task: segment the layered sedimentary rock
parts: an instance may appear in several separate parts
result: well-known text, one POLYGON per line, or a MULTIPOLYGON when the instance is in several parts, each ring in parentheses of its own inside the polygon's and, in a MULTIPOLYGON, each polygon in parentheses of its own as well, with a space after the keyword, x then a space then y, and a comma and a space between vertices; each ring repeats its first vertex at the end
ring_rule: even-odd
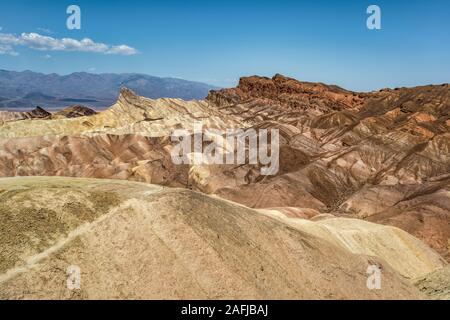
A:
POLYGON ((189 167, 185 165, 174 165, 170 156, 170 144, 168 139, 146 137, 138 135, 114 135, 101 134, 93 136, 44 136, 9 139, 0 139, 2 150, 0 154, 0 170, 3 176, 63 176, 122 179, 138 181, 175 187, 187 187, 189 167))
MULTIPOLYGON (((100 113, 73 118, 59 117, 3 122, 0 126, 0 176, 67 176, 140 181, 164 186, 190 189, 235 202, 232 207, 242 209, 249 221, 262 219, 309 237, 331 244, 351 260, 350 256, 371 256, 386 264, 399 279, 409 278, 408 285, 417 277, 426 277, 447 266, 450 256, 450 85, 443 85, 390 89, 367 93, 355 93, 335 86, 301 82, 277 74, 274 78, 254 77, 243 78, 236 88, 212 91, 206 100, 188 101, 177 99, 150 99, 138 96, 128 89, 123 89, 117 102, 109 109, 100 113), (175 147, 170 135, 177 129, 193 130, 195 123, 203 123, 203 129, 278 129, 280 134, 279 171, 269 177, 262 174, 261 165, 243 164, 174 164, 171 153, 175 147)), ((311 287, 315 295, 299 294, 296 288, 278 291, 275 281, 292 281, 287 275, 285 279, 274 279, 260 292, 261 277, 245 288, 246 295, 219 295, 214 291, 206 291, 199 297, 215 297, 324 298, 311 287)), ((161 205, 169 207, 178 203, 188 207, 188 203, 198 203, 192 192, 186 201, 184 193, 178 189, 176 198, 161 205)), ((343 290, 331 292, 329 297, 355 297, 343 290)), ((149 212, 148 204, 139 204, 136 214, 145 221, 140 212, 149 212)), ((245 231, 249 226, 240 219, 233 227, 245 231)), ((216 223, 223 227, 228 221, 224 212, 216 223)), ((143 291, 138 297, 155 297, 154 292, 143 291)), ((294 256, 277 257, 289 265, 294 256)), ((269 242, 276 241, 272 233, 264 233, 269 242)), ((354 264, 352 274, 365 272, 354 264)), ((315 256, 302 262, 324 261, 315 256)), ((358 292, 358 296, 372 298, 371 294, 358 292)), ((302 241, 283 238, 286 243, 302 241)), ((182 292, 178 297, 195 297, 182 292)), ((92 291, 85 297, 99 297, 92 291)), ((31 280, 25 277, 22 284, 26 285, 31 280)), ((262 246, 269 245, 265 241, 256 243, 262 246)), ((300 256, 305 252, 295 247, 300 256)), ((220 207, 224 202, 213 200, 220 207)), ((232 269, 243 271, 233 264, 232 269)), ((307 274, 313 280, 317 275, 307 274)), ((395 287, 398 293, 405 289, 395 287)), ((8 291, 14 296, 18 291, 8 291)), ((430 296, 426 289, 419 288, 430 296)))
POLYGON ((58 118, 73 118, 85 116, 89 116, 97 114, 98 113, 94 110, 90 108, 80 105, 75 105, 70 107, 69 107, 57 112, 53 113, 52 116, 53 119, 58 118))
POLYGON ((210 93, 208 99, 223 112, 259 128, 271 127, 279 128, 283 138, 279 175, 272 177, 263 177, 251 168, 244 169, 216 168, 207 185, 202 185, 201 190, 208 190, 221 196, 256 208, 279 207, 290 207, 309 208, 334 215, 356 217, 397 226, 424 240, 443 255, 449 258, 450 216, 450 88, 449 84, 411 88, 388 89, 369 93, 353 93, 331 86, 303 83, 277 75, 273 79, 257 77, 243 78, 237 88, 210 93), (243 180, 246 174, 231 174, 243 170, 251 173, 252 179, 243 180))

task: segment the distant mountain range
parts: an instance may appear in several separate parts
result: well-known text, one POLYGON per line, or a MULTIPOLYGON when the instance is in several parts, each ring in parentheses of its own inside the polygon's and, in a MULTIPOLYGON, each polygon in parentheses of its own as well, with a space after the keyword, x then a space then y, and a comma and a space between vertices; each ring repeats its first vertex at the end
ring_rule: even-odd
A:
POLYGON ((103 109, 112 105, 116 100, 121 87, 128 87, 140 95, 151 98, 180 98, 185 100, 205 98, 210 90, 217 88, 207 84, 173 78, 163 78, 140 74, 129 73, 125 74, 94 74, 83 72, 62 76, 55 74, 45 74, 28 71, 19 72, 0 70, 0 109, 19 110, 28 110, 40 106, 48 110, 59 109, 75 104, 79 104, 98 109, 103 109))

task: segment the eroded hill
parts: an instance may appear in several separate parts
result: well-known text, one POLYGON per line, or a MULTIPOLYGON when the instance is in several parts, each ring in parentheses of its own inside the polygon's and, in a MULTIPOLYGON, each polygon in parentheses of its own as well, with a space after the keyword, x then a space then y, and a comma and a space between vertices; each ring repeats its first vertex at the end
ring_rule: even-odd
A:
MULTIPOLYGON (((1 299, 190 299, 414 299, 422 297, 417 289, 379 257, 355 253, 335 243, 323 235, 306 232, 243 206, 183 189, 167 189, 152 185, 122 181, 61 178, 14 178, 0 179, 1 198, 0 215, 1 241, 0 294, 1 299), (366 285, 368 265, 378 265, 383 271, 383 290, 369 290, 366 285), (75 265, 81 272, 82 289, 72 291, 67 288, 67 269, 75 265)), ((434 252, 403 232, 405 237, 391 242, 391 250, 406 250, 405 256, 427 263, 434 271, 443 265, 434 252)), ((387 237, 393 233, 389 227, 377 227, 387 237)), ((408 272, 406 261, 400 268, 401 272, 408 272)), ((374 243, 381 240, 373 237, 374 243)))

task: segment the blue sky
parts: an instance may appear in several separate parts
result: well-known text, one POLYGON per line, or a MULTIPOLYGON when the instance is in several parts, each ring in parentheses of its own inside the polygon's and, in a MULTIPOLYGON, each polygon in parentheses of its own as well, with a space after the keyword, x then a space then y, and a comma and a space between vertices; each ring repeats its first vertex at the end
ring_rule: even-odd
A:
POLYGON ((0 34, 19 39, 22 33, 34 33, 55 39, 69 38, 77 40, 88 38, 97 43, 104 44, 110 49, 121 44, 137 50, 136 54, 109 54, 104 52, 92 52, 39 50, 25 44, 11 46, 15 54, 0 54, 0 69, 33 71, 64 74, 81 71, 98 73, 111 72, 136 72, 195 80, 226 87, 235 85, 240 76, 255 74, 269 76, 280 73, 302 80, 332 83, 354 90, 367 91, 381 88, 450 82, 450 0, 396 0, 288 1, 241 0, 215 1, 190 0, 66 1, 17 0, 13 2, 1 1, 0 6, 0 34), (366 26, 366 8, 372 4, 379 5, 382 11, 382 30, 368 30, 366 26), (73 3, 81 7, 82 14, 82 30, 68 30, 66 8, 73 3))

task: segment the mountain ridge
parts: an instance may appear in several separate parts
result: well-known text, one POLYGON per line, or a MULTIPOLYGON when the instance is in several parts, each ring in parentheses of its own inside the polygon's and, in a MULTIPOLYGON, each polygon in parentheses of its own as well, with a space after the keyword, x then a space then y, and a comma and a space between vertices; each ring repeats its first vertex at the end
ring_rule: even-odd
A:
POLYGON ((84 104, 88 107, 98 109, 105 109, 114 103, 117 97, 117 93, 121 87, 126 86, 143 96, 151 98, 180 98, 185 100, 200 99, 205 98, 210 90, 218 88, 204 83, 168 77, 159 77, 138 73, 104 73, 98 74, 83 72, 76 72, 68 75, 48 74, 33 72, 28 70, 20 72, 16 71, 0 70, 0 109, 27 111, 39 105, 47 110, 62 109, 68 106, 68 102, 73 103, 84 104))

